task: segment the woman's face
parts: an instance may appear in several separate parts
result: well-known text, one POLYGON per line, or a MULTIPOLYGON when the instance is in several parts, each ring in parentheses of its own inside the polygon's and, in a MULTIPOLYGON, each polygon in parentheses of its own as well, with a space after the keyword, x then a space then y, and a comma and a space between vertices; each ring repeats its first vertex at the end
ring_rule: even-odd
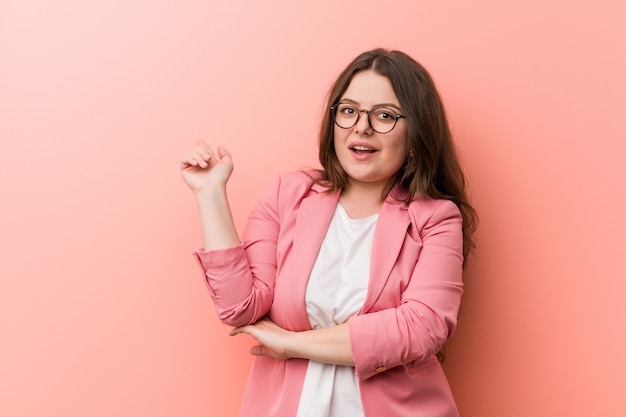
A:
MULTIPOLYGON (((362 185, 384 187, 388 181, 400 168, 404 163, 407 153, 407 128, 406 119, 400 118, 390 132, 382 134, 374 131, 368 122, 367 113, 361 112, 357 122, 352 128, 344 129, 334 124, 334 147, 338 160, 349 177, 349 186, 362 185)), ((370 110, 375 107, 383 106, 392 110, 397 114, 404 115, 389 79, 372 71, 362 71, 354 76, 347 89, 338 102, 349 103, 359 110, 370 110)), ((375 117, 372 113, 372 123, 375 117)))

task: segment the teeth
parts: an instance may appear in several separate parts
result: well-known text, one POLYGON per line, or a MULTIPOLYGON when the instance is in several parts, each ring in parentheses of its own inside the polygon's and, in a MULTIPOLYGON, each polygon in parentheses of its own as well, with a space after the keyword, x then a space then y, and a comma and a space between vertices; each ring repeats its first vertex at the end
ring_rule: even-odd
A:
POLYGON ((373 151, 373 149, 363 146, 358 145, 353 147, 354 150, 365 151, 373 151))

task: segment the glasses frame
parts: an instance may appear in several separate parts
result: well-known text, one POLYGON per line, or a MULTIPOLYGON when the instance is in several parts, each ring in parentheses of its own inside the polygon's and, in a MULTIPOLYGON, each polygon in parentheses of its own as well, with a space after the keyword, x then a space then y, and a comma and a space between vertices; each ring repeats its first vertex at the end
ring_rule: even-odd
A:
POLYGON ((406 119, 406 115, 397 114, 394 110, 390 108, 385 106, 375 107, 369 110, 363 109, 357 109, 358 114, 351 126, 346 127, 339 125, 337 121, 336 116, 337 107, 341 104, 352 104, 345 102, 338 102, 337 104, 330 106, 330 110, 332 115, 333 121, 335 125, 343 129, 351 129, 357 124, 361 117, 361 113, 366 113, 369 127, 375 132, 381 134, 385 134, 390 133, 394 129, 397 124, 398 120, 402 118, 406 119), (375 110, 381 108, 387 108, 395 114, 395 118, 393 126, 389 130, 385 132, 381 132, 375 129, 372 125, 370 117, 370 113, 375 110))

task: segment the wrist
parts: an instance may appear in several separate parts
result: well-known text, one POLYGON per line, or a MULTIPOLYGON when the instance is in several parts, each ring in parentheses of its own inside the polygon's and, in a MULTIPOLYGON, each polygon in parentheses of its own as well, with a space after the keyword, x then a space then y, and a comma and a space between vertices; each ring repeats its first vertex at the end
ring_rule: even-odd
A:
POLYGON ((305 332, 290 331, 287 338, 287 342, 284 347, 284 353, 286 357, 291 358, 305 358, 302 348, 303 344, 303 333, 305 332))
POLYGON ((204 187, 195 191, 195 196, 198 202, 200 203, 204 201, 211 201, 219 199, 220 200, 226 197, 226 184, 212 184, 204 187))

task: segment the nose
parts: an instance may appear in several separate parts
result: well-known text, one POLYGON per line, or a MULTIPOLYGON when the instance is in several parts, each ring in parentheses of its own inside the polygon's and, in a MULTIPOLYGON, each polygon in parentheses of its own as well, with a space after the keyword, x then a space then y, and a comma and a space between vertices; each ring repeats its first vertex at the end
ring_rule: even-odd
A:
POLYGON ((355 125, 356 131, 361 133, 370 132, 372 129, 369 120, 369 114, 368 110, 359 110, 359 115, 357 116, 357 120, 355 125), (366 117, 361 117, 364 115, 366 117))

